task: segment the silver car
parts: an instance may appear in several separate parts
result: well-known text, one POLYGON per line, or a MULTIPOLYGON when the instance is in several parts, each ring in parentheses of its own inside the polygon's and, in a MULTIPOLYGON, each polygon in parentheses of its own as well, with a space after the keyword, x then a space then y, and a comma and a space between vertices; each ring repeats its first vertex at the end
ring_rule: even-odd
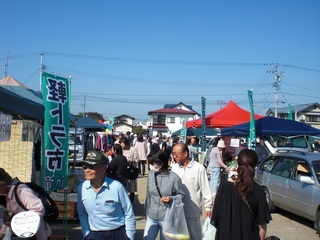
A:
POLYGON ((255 178, 256 182, 264 188, 268 204, 271 211, 274 211, 275 207, 278 207, 292 213, 313 221, 316 229, 320 230, 320 154, 316 153, 286 150, 281 150, 270 156, 258 165, 255 178))

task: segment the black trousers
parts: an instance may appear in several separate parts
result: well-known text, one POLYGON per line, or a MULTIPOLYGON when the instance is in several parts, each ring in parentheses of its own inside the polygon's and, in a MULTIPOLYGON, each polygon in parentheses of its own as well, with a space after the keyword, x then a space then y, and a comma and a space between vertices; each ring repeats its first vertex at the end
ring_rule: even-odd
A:
POLYGON ((112 240, 130 240, 126 234, 125 227, 124 225, 114 230, 102 231, 90 231, 90 232, 85 238, 85 240, 107 240, 105 239, 112 240))
POLYGON ((145 175, 145 168, 146 160, 139 160, 138 166, 139 170, 139 174, 141 174, 145 175))

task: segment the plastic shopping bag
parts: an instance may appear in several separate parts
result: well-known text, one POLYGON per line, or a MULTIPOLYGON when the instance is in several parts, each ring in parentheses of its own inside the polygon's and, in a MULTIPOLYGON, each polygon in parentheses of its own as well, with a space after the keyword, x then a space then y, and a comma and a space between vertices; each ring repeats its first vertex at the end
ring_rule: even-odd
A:
POLYGON ((3 240, 11 240, 11 236, 12 236, 11 232, 11 228, 9 227, 7 227, 5 236, 4 236, 3 240))
POLYGON ((215 238, 216 233, 216 229, 215 226, 211 225, 210 222, 210 218, 206 218, 206 219, 202 227, 202 240, 214 240, 215 238))
POLYGON ((164 220, 163 233, 166 239, 169 240, 189 240, 190 238, 184 213, 183 204, 180 196, 175 196, 173 200, 170 204, 166 211, 166 214, 164 220))

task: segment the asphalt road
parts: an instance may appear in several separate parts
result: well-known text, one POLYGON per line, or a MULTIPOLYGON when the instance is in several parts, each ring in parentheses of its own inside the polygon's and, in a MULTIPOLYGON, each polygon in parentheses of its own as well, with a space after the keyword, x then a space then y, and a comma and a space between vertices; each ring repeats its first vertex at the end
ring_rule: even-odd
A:
MULTIPOLYGON (((313 224, 312 222, 299 217, 282 210, 278 209, 275 213, 272 214, 273 221, 268 225, 267 236, 274 235, 278 237, 282 240, 314 240, 319 239, 315 229, 313 229, 313 224)), ((144 214, 144 206, 146 191, 146 186, 147 178, 145 175, 144 177, 140 176, 138 179, 138 193, 136 193, 136 198, 133 207, 135 212, 136 218, 137 229, 135 237, 136 240, 142 240, 143 233, 146 220, 145 221, 144 214)), ((56 224, 52 225, 53 235, 67 235, 69 240, 78 240, 82 239, 81 230, 78 220, 69 220, 65 226, 61 220, 56 224)), ((56 240, 61 240, 65 238, 56 238, 56 240)))

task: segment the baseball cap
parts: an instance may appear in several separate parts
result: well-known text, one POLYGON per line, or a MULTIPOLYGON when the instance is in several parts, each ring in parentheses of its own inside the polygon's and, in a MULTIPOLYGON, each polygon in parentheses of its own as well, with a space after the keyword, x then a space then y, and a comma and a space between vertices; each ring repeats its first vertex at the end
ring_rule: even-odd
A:
POLYGON ((99 164, 108 164, 109 162, 107 156, 99 151, 89 151, 87 155, 85 161, 84 159, 84 163, 87 163, 92 165, 99 164))

